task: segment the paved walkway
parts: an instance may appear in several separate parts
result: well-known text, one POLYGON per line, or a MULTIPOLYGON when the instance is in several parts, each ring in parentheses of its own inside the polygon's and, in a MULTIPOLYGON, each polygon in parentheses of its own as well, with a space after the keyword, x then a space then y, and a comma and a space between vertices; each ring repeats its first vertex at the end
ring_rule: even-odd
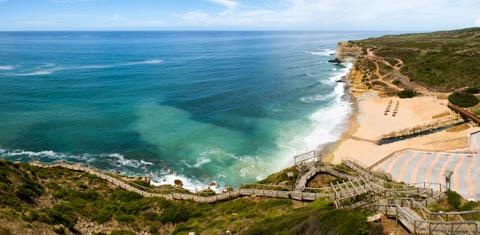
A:
POLYGON ((480 131, 471 134, 470 139, 470 151, 480 153, 480 131))
POLYGON ((480 180, 480 154, 456 153, 435 153, 422 151, 408 150, 399 153, 376 166, 372 170, 379 170, 391 174, 393 180, 411 184, 419 182, 428 182, 445 184, 445 177, 444 175, 446 171, 454 171, 451 179, 452 189, 456 191, 466 198, 471 199, 480 200, 480 183, 477 182, 480 180))

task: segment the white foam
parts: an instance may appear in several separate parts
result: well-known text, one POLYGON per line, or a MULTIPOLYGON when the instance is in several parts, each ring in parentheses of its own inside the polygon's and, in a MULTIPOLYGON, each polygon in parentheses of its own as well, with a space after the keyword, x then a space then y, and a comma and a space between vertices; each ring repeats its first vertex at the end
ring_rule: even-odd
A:
POLYGON ((48 75, 58 71, 64 70, 64 68, 62 67, 52 67, 54 68, 42 69, 30 72, 25 73, 13 74, 16 76, 33 76, 48 75))
POLYGON ((336 93, 334 92, 331 93, 327 95, 319 95, 309 96, 301 97, 300 100, 301 102, 310 104, 313 103, 320 101, 326 101, 334 99, 336 97, 336 93))
POLYGON ((122 64, 119 65, 123 65, 126 66, 131 65, 137 65, 148 64, 146 65, 151 64, 159 64, 163 62, 163 60, 155 59, 151 60, 147 60, 134 62, 130 62, 122 64))
MULTIPOLYGON (((116 153, 110 154, 94 154, 86 153, 77 155, 65 153, 60 153, 49 150, 43 151, 30 151, 18 149, 12 150, 4 149, 0 147, 0 153, 3 157, 12 158, 26 157, 30 160, 47 159, 51 161, 62 160, 80 162, 95 163, 99 161, 106 161, 112 163, 111 169, 118 171, 126 175, 136 175, 141 174, 150 176, 152 180, 152 185, 168 184, 175 185, 175 180, 180 179, 183 183, 183 187, 192 191, 198 191, 210 188, 218 192, 219 191, 223 190, 223 188, 216 186, 211 186, 204 184, 197 180, 188 178, 188 177, 167 171, 168 172, 152 172, 156 169, 154 163, 143 160, 127 159, 121 154, 116 153), (136 168, 134 169, 143 168, 145 173, 133 172, 127 168, 136 168)), ((198 167, 209 162, 210 161, 202 158, 194 165, 198 167)))
POLYGON ((198 168, 202 166, 211 162, 211 160, 209 158, 205 157, 200 157, 197 161, 193 166, 193 167, 198 168))
POLYGON ((181 181, 183 185, 182 187, 189 190, 190 191, 196 192, 210 188, 211 189, 217 192, 221 191, 223 189, 217 186, 210 186, 200 182, 200 181, 193 179, 189 178, 185 176, 173 173, 170 174, 165 174, 167 175, 159 174, 161 175, 154 174, 148 175, 151 179, 151 184, 155 186, 164 185, 166 184, 171 185, 175 185, 175 180, 179 180, 181 181))
POLYGON ((16 68, 16 66, 8 65, 0 65, 0 70, 12 70, 16 68))
POLYGON ((39 158, 45 158, 51 160, 61 160, 87 162, 91 163, 94 162, 106 160, 110 162, 115 166, 119 167, 120 166, 136 168, 153 166, 154 163, 142 160, 131 159, 127 159, 122 155, 117 153, 109 154, 92 154, 88 153, 78 154, 60 153, 49 150, 41 151, 31 151, 18 149, 12 150, 8 150, 0 148, 0 152, 3 156, 7 157, 24 157, 32 159, 39 158))
MULTIPOLYGON (((335 101, 331 106, 321 108, 309 117, 314 124, 314 129, 303 139, 307 146, 313 149, 323 144, 337 140, 343 132, 342 128, 347 120, 348 116, 351 111, 351 106, 349 101, 342 98, 345 94, 345 87, 344 83, 338 83, 334 91, 335 97, 335 101)), ((344 68, 340 69, 339 72, 330 77, 329 81, 335 81, 348 74, 352 64, 347 64, 344 68)))
POLYGON ((126 159, 123 155, 115 153, 114 154, 110 154, 107 156, 115 160, 114 163, 116 163, 122 166, 132 167, 137 168, 149 166, 153 166, 155 164, 153 163, 142 160, 126 159))
POLYGON ((316 51, 311 51, 305 52, 308 54, 319 56, 329 56, 336 53, 336 51, 332 49, 322 49, 324 50, 316 51))
POLYGON ((152 60, 148 60, 128 62, 124 63, 106 64, 83 65, 81 66, 55 66, 55 64, 50 63, 39 67, 35 70, 30 72, 13 74, 11 75, 18 76, 31 76, 48 75, 59 71, 72 70, 82 70, 97 69, 101 69, 119 67, 127 66, 142 65, 148 65, 159 64, 164 61, 157 59, 152 60))

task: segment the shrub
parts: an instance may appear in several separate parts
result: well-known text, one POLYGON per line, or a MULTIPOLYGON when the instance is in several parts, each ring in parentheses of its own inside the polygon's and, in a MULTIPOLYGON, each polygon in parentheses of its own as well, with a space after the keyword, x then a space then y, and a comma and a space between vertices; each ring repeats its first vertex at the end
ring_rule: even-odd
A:
POLYGON ((134 235, 135 233, 131 231, 127 230, 115 230, 111 232, 111 235, 134 235))
POLYGON ((478 87, 470 87, 466 89, 465 88, 465 92, 471 94, 476 94, 480 93, 480 88, 478 87))
POLYGON ((474 210, 477 206, 478 208, 478 203, 473 201, 470 201, 466 202, 466 203, 462 205, 460 210, 463 211, 469 211, 474 210))
POLYGON ((43 192, 44 190, 42 186, 37 183, 32 181, 32 182, 25 183, 23 184, 16 190, 15 195, 22 200, 28 202, 33 202, 33 198, 40 196, 43 192))
POLYGON ((401 91, 398 94, 399 97, 403 99, 404 98, 412 98, 416 96, 417 94, 417 92, 413 90, 409 89, 405 89, 401 91))
POLYGON ((449 205, 455 209, 459 210, 461 203, 461 197, 457 192, 453 191, 449 191, 447 194, 447 200, 449 205))
POLYGON ((110 221, 113 213, 112 212, 103 210, 104 211, 102 211, 93 218, 95 221, 101 224, 105 223, 106 222, 110 221))
POLYGON ((134 216, 127 214, 118 214, 120 215, 116 215, 115 218, 118 222, 129 223, 134 222, 132 221, 136 221, 135 220, 134 216))
POLYGON ((468 93, 462 92, 463 93, 457 92, 455 92, 448 97, 448 100, 452 103, 461 107, 471 107, 476 105, 480 102, 479 101, 474 95, 468 93))
POLYGON ((2 227, 0 225, 0 234, 5 235, 11 235, 12 233, 8 228, 2 227))
POLYGON ((190 218, 191 214, 191 208, 189 208, 183 204, 171 204, 171 205, 165 208, 159 217, 160 222, 176 224, 177 223, 186 221, 190 218))

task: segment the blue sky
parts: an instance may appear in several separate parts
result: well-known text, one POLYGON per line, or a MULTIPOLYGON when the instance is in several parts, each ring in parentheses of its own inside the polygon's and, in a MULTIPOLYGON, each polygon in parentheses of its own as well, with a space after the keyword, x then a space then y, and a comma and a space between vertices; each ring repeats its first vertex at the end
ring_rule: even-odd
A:
POLYGON ((0 0, 0 30, 357 30, 402 31, 406 30, 419 31, 431 31, 480 26, 480 0, 318 0, 159 0, 0 0))

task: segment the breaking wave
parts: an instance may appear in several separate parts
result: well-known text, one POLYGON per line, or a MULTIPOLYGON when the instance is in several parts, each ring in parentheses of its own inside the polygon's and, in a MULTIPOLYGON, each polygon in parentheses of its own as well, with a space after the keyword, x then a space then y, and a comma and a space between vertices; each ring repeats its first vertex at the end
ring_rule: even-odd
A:
MULTIPOLYGON (((337 140, 341 135, 346 127, 346 123, 351 112, 351 105, 349 100, 344 98, 345 94, 345 83, 337 83, 333 93, 329 94, 330 98, 335 100, 332 104, 326 107, 322 107, 310 116, 309 119, 314 123, 312 131, 306 136, 304 140, 307 145, 313 147, 317 147, 322 144, 337 140)), ((339 71, 329 78, 330 82, 334 82, 340 78, 347 75, 352 65, 347 63, 344 68, 340 69, 339 71)), ((324 99, 324 97, 319 97, 319 99, 324 99)))
POLYGON ((72 70, 80 70, 99 69, 103 69, 110 68, 127 66, 142 65, 148 65, 159 64, 164 61, 157 59, 152 60, 148 60, 128 62, 124 63, 106 64, 87 65, 77 66, 57 66, 54 64, 47 64, 39 67, 35 70, 28 72, 22 73, 12 74, 10 75, 17 76, 29 76, 48 75, 59 71, 72 70))
POLYGON ((8 65, 0 65, 0 70, 12 70, 16 68, 16 66, 8 65))
POLYGON ((300 99, 301 102, 310 104, 319 101, 326 101, 334 99, 336 95, 333 91, 332 93, 331 93, 327 95, 318 95, 302 97, 300 99))
MULTIPOLYGON (((23 162, 38 161, 46 163, 52 163, 59 160, 74 163, 82 163, 102 169, 107 170, 113 170, 121 173, 125 175, 140 175, 138 174, 149 176, 153 185, 168 184, 174 185, 174 181, 178 179, 182 181, 184 185, 183 187, 193 191, 202 190, 208 187, 208 185, 203 184, 197 180, 175 173, 168 169, 164 169, 160 170, 157 164, 145 160, 129 159, 122 155, 117 153, 105 154, 92 154, 88 153, 80 154, 60 153, 48 150, 44 151, 31 151, 18 149, 12 150, 4 149, 0 147, 0 153, 2 157, 10 161, 19 161, 23 162), (143 173, 138 173, 138 169, 142 169, 143 173)), ((198 165, 206 164, 205 160, 199 160, 198 165)))
POLYGON ((319 56, 328 56, 332 55, 336 53, 336 51, 332 49, 322 49, 324 50, 316 51, 310 51, 306 52, 307 54, 319 56))

